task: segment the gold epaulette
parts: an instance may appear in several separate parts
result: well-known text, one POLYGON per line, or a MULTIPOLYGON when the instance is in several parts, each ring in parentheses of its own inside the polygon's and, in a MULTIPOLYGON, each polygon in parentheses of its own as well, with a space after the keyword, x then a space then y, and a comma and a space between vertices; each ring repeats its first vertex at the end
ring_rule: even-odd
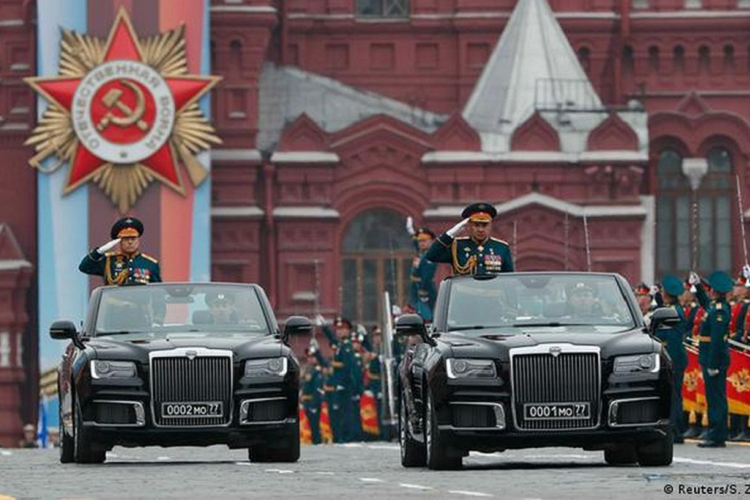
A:
POLYGON ((123 255, 121 252, 115 251, 109 251, 105 253, 106 258, 107 257, 113 257, 123 255))
POLYGON ((141 256, 146 259, 156 264, 158 264, 158 260, 146 254, 142 253, 141 256))
POLYGON ((510 246, 508 242, 499 239, 494 237, 490 237, 491 240, 501 243, 507 246, 510 246))
POLYGON ((334 368, 340 368, 344 366, 344 363, 340 361, 332 361, 331 364, 334 368))

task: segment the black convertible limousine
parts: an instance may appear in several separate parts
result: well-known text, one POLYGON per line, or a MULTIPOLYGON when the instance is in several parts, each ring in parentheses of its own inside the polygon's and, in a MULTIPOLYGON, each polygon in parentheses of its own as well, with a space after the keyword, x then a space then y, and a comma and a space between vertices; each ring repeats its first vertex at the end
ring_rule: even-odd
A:
POLYGON ((678 318, 674 309, 658 309, 647 328, 628 283, 619 275, 592 273, 539 273, 511 273, 482 277, 455 277, 444 280, 439 291, 433 323, 428 329, 418 315, 404 315, 396 321, 396 334, 414 339, 400 366, 401 400, 399 431, 402 465, 406 467, 426 466, 432 469, 458 468, 469 451, 494 452, 521 448, 561 446, 603 451, 606 462, 612 464, 670 465, 673 458, 673 436, 669 417, 672 386, 672 364, 661 344, 649 334, 655 329, 675 324, 678 318))
POLYGON ((79 332, 71 321, 56 321, 49 331, 53 338, 70 340, 59 369, 61 462, 100 463, 106 459, 106 451, 116 445, 133 446, 157 445, 170 446, 227 444, 230 448, 248 448, 250 461, 297 462, 300 452, 298 411, 299 365, 285 341, 291 333, 310 332, 311 324, 305 317, 290 317, 281 333, 265 294, 258 285, 169 283, 122 287, 101 287, 93 291, 86 320, 79 332))

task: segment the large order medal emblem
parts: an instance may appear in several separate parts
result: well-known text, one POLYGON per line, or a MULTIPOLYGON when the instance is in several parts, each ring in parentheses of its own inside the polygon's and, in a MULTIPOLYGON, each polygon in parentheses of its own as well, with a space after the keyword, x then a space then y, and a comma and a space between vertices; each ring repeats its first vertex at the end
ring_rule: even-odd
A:
POLYGON ((207 176, 206 168, 194 157, 197 153, 221 142, 198 106, 198 100, 219 82, 220 77, 189 75, 185 51, 184 26, 157 36, 141 39, 137 37, 126 11, 121 8, 107 40, 68 31, 62 34, 59 76, 50 78, 27 78, 27 83, 49 101, 49 106, 26 144, 34 146, 36 154, 29 162, 31 166, 50 173, 65 163, 70 165, 64 195, 92 179, 123 213, 133 206, 148 185, 156 179, 184 195, 178 159, 184 164, 193 186, 199 185, 207 176), (47 161, 52 155, 58 158, 52 165, 47 161))

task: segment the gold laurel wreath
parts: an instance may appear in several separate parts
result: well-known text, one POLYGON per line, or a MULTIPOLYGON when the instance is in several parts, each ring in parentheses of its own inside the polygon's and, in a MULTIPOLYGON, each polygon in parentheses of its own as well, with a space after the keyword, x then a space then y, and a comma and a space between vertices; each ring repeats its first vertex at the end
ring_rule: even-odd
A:
MULTIPOLYGON (((55 172, 63 163, 72 161, 79 143, 74 131, 70 114, 51 100, 49 105, 25 145, 34 147, 36 153, 29 161, 31 166, 47 173, 55 172), (45 167, 45 160, 51 156, 57 157, 57 162, 45 167)), ((173 130, 169 142, 173 152, 179 155, 194 186, 201 184, 207 176, 207 170, 194 156, 199 152, 222 143, 214 128, 204 116, 196 102, 177 112, 173 130)), ((137 202, 143 192, 156 178, 150 169, 140 164, 118 164, 106 163, 91 177, 123 214, 137 202)), ((184 24, 175 29, 155 36, 137 39, 143 57, 142 62, 159 72, 163 77, 188 75, 184 24)), ((59 78, 82 78, 94 68, 104 62, 106 40, 64 29, 62 36, 59 66, 59 78)), ((175 190, 184 192, 181 185, 175 190)))

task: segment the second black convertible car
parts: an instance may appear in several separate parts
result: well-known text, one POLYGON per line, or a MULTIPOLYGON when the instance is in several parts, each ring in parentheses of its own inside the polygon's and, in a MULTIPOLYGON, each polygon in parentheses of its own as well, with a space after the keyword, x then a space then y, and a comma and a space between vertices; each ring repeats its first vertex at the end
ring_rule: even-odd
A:
POLYGON ((71 321, 58 321, 51 326, 52 338, 71 340, 59 369, 61 462, 102 463, 108 450, 116 445, 133 446, 157 445, 172 446, 225 444, 232 448, 248 448, 251 461, 298 461, 300 450, 298 411, 299 365, 285 341, 290 334, 309 331, 311 326, 307 318, 289 317, 282 335, 263 290, 254 285, 169 283, 129 287, 102 287, 92 293, 88 314, 80 332, 71 321))
POLYGON ((407 467, 426 466, 432 469, 458 468, 469 451, 496 452, 508 449, 557 446, 602 450, 607 464, 670 465, 673 454, 673 435, 669 418, 673 368, 664 348, 648 333, 678 321, 674 309, 657 309, 647 329, 627 282, 619 275, 588 273, 511 273, 487 277, 459 277, 446 279, 441 285, 435 311, 435 321, 428 332, 420 316, 406 315, 397 320, 396 335, 420 337, 422 342, 409 349, 399 369, 402 388, 399 432, 402 464, 407 467))

